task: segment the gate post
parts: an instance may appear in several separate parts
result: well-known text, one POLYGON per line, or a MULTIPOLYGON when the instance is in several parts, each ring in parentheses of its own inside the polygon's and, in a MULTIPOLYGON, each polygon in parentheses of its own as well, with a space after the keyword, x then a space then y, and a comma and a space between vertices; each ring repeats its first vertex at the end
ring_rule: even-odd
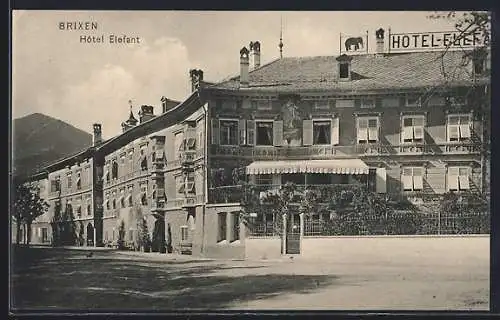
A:
POLYGON ((282 237, 281 241, 282 245, 281 255, 286 254, 286 242, 287 224, 287 218, 286 214, 282 214, 282 237))
POLYGON ((304 233, 304 213, 300 213, 302 214, 299 214, 300 220, 300 238, 299 242, 300 248, 300 255, 302 252, 303 245, 302 247, 302 245, 304 233))

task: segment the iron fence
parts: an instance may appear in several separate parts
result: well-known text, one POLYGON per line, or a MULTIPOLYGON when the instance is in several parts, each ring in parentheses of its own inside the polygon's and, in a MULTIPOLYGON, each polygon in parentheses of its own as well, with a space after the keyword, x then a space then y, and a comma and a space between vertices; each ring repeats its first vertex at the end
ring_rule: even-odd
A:
POLYGON ((353 212, 347 213, 330 215, 326 219, 320 215, 304 218, 304 236, 334 236, 377 235, 441 235, 464 234, 490 234, 490 212, 450 212, 446 214, 434 213, 426 213, 411 211, 400 211, 394 211, 382 216, 361 215, 353 212))

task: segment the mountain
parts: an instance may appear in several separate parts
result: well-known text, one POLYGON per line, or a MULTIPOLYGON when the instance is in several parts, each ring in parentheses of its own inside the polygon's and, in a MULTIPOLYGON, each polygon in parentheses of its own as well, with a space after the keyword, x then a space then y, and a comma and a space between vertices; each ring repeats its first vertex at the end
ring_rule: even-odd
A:
POLYGON ((55 161, 62 158, 78 152, 88 147, 92 144, 92 135, 65 122, 45 115, 40 113, 36 113, 23 117, 14 119, 12 136, 13 142, 13 175, 26 175, 35 172, 38 167, 42 167, 55 161))

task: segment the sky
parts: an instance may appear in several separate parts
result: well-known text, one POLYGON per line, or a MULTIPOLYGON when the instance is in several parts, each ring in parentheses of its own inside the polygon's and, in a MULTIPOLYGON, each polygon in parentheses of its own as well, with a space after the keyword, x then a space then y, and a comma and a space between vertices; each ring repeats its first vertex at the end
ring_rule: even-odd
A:
POLYGON ((365 35, 368 30, 371 40, 378 28, 391 29, 391 33, 446 31, 455 30, 453 20, 426 18, 434 12, 402 11, 385 12, 291 11, 248 11, 105 11, 14 11, 12 17, 12 117, 17 118, 34 113, 40 113, 57 118, 90 133, 94 122, 102 123, 104 139, 121 133, 121 123, 128 118, 130 100, 136 117, 140 105, 155 105, 155 114, 161 112, 161 96, 182 102, 190 93, 189 70, 195 68, 204 70, 204 80, 216 82, 239 73, 239 50, 253 41, 261 41, 261 65, 279 58, 280 24, 283 31, 283 56, 306 56, 339 55, 339 34, 365 35), (97 30, 59 30, 60 22, 91 21, 97 23, 97 30), (106 42, 110 33, 118 36, 139 37, 139 43, 127 44, 113 44, 106 42), (106 43, 79 43, 82 35, 99 37, 104 34, 106 43))

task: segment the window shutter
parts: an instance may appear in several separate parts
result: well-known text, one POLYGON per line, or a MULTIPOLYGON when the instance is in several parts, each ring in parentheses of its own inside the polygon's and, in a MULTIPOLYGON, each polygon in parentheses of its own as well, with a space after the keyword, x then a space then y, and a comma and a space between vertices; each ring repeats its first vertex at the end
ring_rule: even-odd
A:
POLYGON ((219 144, 219 120, 217 119, 211 119, 212 139, 212 144, 219 144))
POLYGON ((245 145, 246 143, 246 120, 239 120, 239 133, 240 145, 245 145))
POLYGON ((303 145, 307 146, 313 144, 313 121, 311 120, 303 120, 303 138, 302 136, 303 141, 303 145))
POLYGON ((413 178, 413 189, 416 190, 422 190, 423 188, 423 176, 421 175, 414 175, 413 178))
POLYGON ((247 132, 247 136, 246 143, 249 145, 255 145, 255 121, 253 120, 247 120, 246 125, 247 132))
POLYGON ((470 138, 471 134, 471 132, 469 124, 461 124, 460 127, 460 137, 463 138, 470 138))
POLYGON ((459 172, 458 168, 455 168, 452 167, 448 168, 448 190, 458 190, 458 180, 459 172))
POLYGON ((367 141, 368 139, 368 129, 366 128, 358 128, 358 131, 357 136, 358 142, 361 141, 367 141))
POLYGON ((283 122, 282 120, 278 120, 273 122, 273 145, 276 146, 281 146, 283 141, 283 122))
POLYGON ((405 142, 405 140, 412 139, 413 139, 413 127, 403 127, 402 136, 402 142, 405 142))
POLYGON ((424 137, 424 128, 422 127, 414 127, 414 139, 423 139, 424 137))
POLYGON ((378 127, 371 127, 368 129, 369 133, 369 140, 373 140, 378 141, 378 127))
POLYGON ((451 139, 458 139, 459 137, 459 133, 458 126, 456 125, 448 125, 448 141, 451 141, 451 139))
POLYGON ((386 183, 387 185, 386 179, 387 181, 386 169, 384 168, 377 168, 376 171, 376 192, 379 193, 386 193, 386 183))
POLYGON ((408 175, 402 175, 401 178, 403 185, 403 190, 412 190, 412 176, 408 175))
POLYGON ((334 145, 338 145, 339 143, 339 118, 335 118, 331 120, 331 144, 334 145))
POLYGON ((459 178, 459 184, 460 190, 468 190, 469 188, 469 176, 467 175, 460 175, 459 178))

